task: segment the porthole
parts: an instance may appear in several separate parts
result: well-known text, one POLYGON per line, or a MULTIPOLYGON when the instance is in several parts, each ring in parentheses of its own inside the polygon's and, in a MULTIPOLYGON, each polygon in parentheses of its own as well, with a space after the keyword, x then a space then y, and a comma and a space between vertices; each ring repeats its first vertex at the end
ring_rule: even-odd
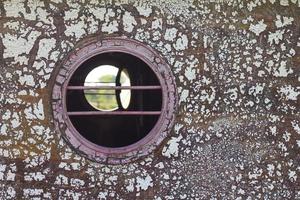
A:
POLYGON ((54 120, 59 131, 68 143, 77 151, 92 160, 114 164, 132 161, 153 151, 167 135, 171 129, 174 120, 177 102, 176 88, 172 72, 164 60, 151 48, 137 41, 120 38, 110 38, 99 41, 93 41, 72 51, 66 60, 59 68, 56 76, 52 94, 54 120))

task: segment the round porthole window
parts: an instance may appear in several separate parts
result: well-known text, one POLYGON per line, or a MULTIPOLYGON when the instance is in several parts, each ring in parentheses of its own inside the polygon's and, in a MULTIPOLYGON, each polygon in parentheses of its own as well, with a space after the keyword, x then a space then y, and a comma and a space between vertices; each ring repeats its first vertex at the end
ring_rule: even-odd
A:
POLYGON ((56 76, 52 94, 53 112, 55 124, 66 141, 80 153, 92 160, 114 164, 130 162, 150 153, 158 146, 172 128, 177 104, 176 86, 171 70, 164 60, 151 48, 137 41, 121 38, 111 38, 98 41, 92 41, 72 51, 66 60, 60 67, 56 76))

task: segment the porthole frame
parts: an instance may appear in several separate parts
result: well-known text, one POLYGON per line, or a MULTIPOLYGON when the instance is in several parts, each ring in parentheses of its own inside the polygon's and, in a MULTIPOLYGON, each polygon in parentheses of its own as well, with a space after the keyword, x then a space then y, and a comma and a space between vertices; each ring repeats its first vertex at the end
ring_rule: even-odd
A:
POLYGON ((79 153, 94 161, 103 163, 116 164, 127 163, 135 160, 152 152, 166 137, 173 127, 178 101, 175 79, 169 66, 163 58, 152 48, 138 41, 131 39, 118 37, 106 38, 99 40, 99 38, 94 38, 84 43, 70 52, 66 59, 59 67, 56 74, 51 97, 54 121, 57 130, 68 143, 79 153), (144 138, 133 144, 123 147, 104 147, 93 143, 84 138, 75 128, 69 118, 67 113, 66 98, 66 94, 68 83, 76 69, 89 59, 97 55, 109 52, 121 52, 135 56, 140 59, 148 65, 156 75, 159 80, 162 90, 162 104, 161 113, 157 122, 150 132, 144 138))

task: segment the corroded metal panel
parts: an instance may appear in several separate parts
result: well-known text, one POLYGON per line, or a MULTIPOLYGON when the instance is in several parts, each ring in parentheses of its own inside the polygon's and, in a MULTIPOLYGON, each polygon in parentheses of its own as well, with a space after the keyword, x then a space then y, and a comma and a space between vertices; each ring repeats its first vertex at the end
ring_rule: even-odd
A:
MULTIPOLYGON (((127 0, 87 1, 55 0, 0 0, 0 90, 0 110, 1 114, 0 127, 0 196, 4 199, 27 199, 36 198, 44 199, 128 199, 300 199, 300 96, 300 0, 217 0, 213 1, 191 0, 149 0, 131 1, 127 0), (124 37, 134 39, 150 46, 165 58, 176 78, 177 91, 179 95, 179 107, 173 131, 166 138, 160 148, 144 158, 128 164, 110 165, 95 163, 84 158, 69 147, 55 129, 52 112, 51 91, 53 85, 61 85, 52 76, 71 50, 81 46, 80 42, 95 38, 102 39, 108 37, 124 37)), ((58 102, 61 94, 57 92, 53 95, 58 102)), ((62 67, 60 76, 64 76, 65 72, 62 67)), ((59 116, 58 121, 64 122, 64 118, 59 116)))

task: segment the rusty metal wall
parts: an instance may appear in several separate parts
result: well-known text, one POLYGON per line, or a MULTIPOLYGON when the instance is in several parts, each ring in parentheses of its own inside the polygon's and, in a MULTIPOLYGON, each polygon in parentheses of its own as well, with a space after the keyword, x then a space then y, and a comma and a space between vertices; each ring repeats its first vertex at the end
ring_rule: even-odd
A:
POLYGON ((300 51, 300 0, 212 0, 208 1, 200 0, 144 0, 140 1, 118 0, 105 1, 89 0, 84 1, 66 0, 0 0, 0 119, 0 199, 196 199, 300 199, 300 51), (162 145, 150 155, 133 163, 121 165, 108 165, 92 162, 80 156, 66 144, 54 127, 50 99, 54 72, 68 53, 86 39, 96 36, 100 38, 111 36, 122 36, 140 41, 152 47, 166 59, 175 74, 180 103, 174 128, 162 145))

